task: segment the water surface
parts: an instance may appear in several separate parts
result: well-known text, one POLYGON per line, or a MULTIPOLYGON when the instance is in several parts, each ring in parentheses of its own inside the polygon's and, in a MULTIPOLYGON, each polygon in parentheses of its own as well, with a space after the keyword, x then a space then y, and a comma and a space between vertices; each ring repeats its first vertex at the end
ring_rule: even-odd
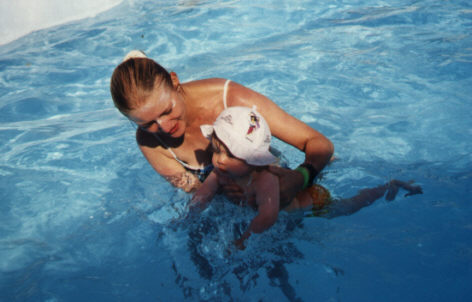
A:
MULTIPOLYGON (((472 168, 472 118, 472 66, 472 6, 464 1, 308 1, 126 1, 98 16, 37 31, 0 47, 0 254, 0 301, 184 301, 470 301, 472 295, 469 284, 472 274, 472 212, 470 204, 472 168), (393 203, 383 199, 349 217, 304 219, 284 213, 270 231, 251 238, 247 251, 226 255, 228 245, 254 214, 251 210, 237 208, 220 198, 191 225, 177 226, 173 220, 180 215, 189 196, 169 186, 147 163, 134 143, 134 128, 114 108, 109 92, 109 77, 120 60, 130 49, 141 49, 168 69, 177 72, 182 81, 211 77, 229 78, 268 96, 284 109, 326 135, 335 143, 337 161, 327 168, 320 182, 337 197, 349 197, 361 189, 382 184, 393 178, 412 179, 422 186, 425 194, 406 198, 401 193, 393 203)), ((283 151, 293 169, 304 159, 302 153, 277 141, 275 146, 283 151)))

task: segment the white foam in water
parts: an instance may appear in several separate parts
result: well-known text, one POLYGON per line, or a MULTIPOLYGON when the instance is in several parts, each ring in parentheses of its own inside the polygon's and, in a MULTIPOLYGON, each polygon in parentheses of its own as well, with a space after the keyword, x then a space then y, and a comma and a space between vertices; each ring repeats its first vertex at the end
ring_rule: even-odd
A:
POLYGON ((14 40, 33 31, 88 17, 92 17, 122 2, 122 0, 103 0, 99 1, 89 0, 78 1, 50 0, 17 0, 15 1, 0 1, 0 45, 5 44, 14 40))

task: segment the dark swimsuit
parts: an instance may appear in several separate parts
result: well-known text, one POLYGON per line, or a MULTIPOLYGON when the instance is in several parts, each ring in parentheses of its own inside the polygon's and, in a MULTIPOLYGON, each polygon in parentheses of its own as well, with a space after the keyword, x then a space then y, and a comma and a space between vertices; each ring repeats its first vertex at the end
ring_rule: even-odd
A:
POLYGON ((202 183, 214 168, 212 164, 200 167, 192 166, 178 158, 177 156, 172 149, 165 144, 156 134, 155 137, 161 144, 164 147, 173 155, 174 159, 180 163, 187 171, 197 176, 202 183))

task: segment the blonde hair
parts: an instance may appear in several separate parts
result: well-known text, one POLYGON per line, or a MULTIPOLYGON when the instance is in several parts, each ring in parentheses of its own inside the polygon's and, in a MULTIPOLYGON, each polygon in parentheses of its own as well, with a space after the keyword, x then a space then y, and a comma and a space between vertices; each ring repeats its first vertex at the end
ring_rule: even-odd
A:
POLYGON ((141 105, 145 97, 154 89, 155 85, 159 85, 162 81, 171 88, 173 87, 170 73, 164 68, 153 60, 145 57, 133 57, 127 59, 116 67, 111 77, 110 88, 111 95, 115 106, 122 114, 127 115, 131 110, 135 109, 141 105))

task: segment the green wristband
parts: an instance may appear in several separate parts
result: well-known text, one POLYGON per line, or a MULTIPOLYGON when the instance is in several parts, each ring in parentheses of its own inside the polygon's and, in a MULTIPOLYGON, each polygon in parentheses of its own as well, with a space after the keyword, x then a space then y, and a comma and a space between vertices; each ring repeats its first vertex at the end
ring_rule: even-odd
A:
POLYGON ((303 189, 304 189, 308 186, 309 182, 310 174, 307 168, 302 166, 299 166, 294 170, 299 172, 303 175, 304 181, 302 190, 303 189))

